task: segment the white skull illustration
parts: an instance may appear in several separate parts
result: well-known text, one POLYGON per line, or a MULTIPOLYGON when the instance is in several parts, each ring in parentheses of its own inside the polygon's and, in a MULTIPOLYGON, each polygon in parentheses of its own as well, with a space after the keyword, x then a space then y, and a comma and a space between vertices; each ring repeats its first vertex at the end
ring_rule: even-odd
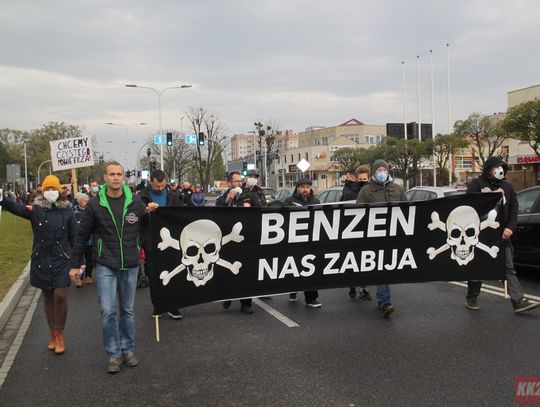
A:
POLYGON ((180 245, 182 252, 182 263, 188 269, 187 280, 192 281, 197 287, 203 285, 213 277, 215 263, 219 260, 219 252, 221 248, 222 240, 222 233, 218 225, 212 221, 205 219, 201 219, 193 222, 184 228, 180 237, 180 245))
POLYGON ((451 249, 451 258, 457 261, 458 265, 467 265, 474 257, 474 250, 479 241, 480 224, 480 220, 476 211, 471 206, 461 206, 454 209, 449 215, 446 222, 447 242, 451 249))

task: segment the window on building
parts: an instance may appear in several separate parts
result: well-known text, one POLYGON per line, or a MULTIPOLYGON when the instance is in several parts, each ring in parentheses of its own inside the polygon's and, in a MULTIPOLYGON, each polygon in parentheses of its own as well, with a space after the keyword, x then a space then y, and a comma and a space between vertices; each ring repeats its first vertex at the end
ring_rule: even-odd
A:
POLYGON ((307 153, 306 151, 305 156, 306 161, 309 161, 308 155, 308 151, 307 153))
POLYGON ((295 155, 291 154, 291 163, 294 163, 294 156, 295 155))
POLYGON ((286 157, 286 155, 283 156, 284 164, 288 163, 287 162, 286 157))
POLYGON ((298 161, 302 160, 301 159, 301 155, 302 154, 298 153, 298 161))
POLYGON ((472 169, 472 161, 473 161, 472 157, 462 157, 458 156, 456 157, 455 158, 455 164, 457 169, 472 169))
POLYGON ((346 134, 342 135, 344 136, 348 139, 356 143, 359 143, 360 139, 359 135, 357 134, 346 134))
POLYGON ((378 144, 383 142, 384 140, 384 135, 377 135, 376 138, 376 143, 378 144))
POLYGON ((375 137, 372 135, 365 135, 365 143, 368 144, 374 144, 375 142, 375 137))

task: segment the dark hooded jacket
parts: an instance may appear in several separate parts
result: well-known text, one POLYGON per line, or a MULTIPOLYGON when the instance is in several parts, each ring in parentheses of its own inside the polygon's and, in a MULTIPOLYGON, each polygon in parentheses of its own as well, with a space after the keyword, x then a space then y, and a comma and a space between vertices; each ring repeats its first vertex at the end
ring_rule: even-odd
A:
POLYGON ((367 184, 368 183, 362 182, 355 182, 349 181, 347 180, 343 189, 340 201, 345 201, 356 200, 360 191, 363 186, 367 184))
POLYGON ((242 196, 246 198, 246 199, 250 201, 252 207, 260 207, 267 206, 266 198, 263 190, 257 185, 251 188, 244 187, 242 196))
POLYGON ((100 190, 99 194, 88 202, 83 214, 72 251, 71 268, 79 268, 86 244, 92 233, 94 234, 94 248, 93 257, 96 263, 107 267, 113 270, 124 270, 138 266, 139 256, 139 251, 138 237, 140 225, 148 222, 148 215, 146 211, 146 207, 139 196, 133 194, 127 185, 123 185, 124 204, 121 224, 117 224, 106 195, 107 185, 105 184, 100 190))
POLYGON ((515 191, 511 185, 503 179, 503 180, 494 179, 490 174, 491 170, 497 166, 502 166, 506 177, 507 165, 498 157, 489 157, 486 161, 481 175, 469 183, 467 189, 467 193, 493 191, 501 188, 504 192, 505 199, 501 201, 500 206, 499 214, 497 219, 504 228, 508 228, 514 231, 517 224, 518 206, 519 207, 515 191))
POLYGON ((54 203, 50 203, 41 196, 37 196, 33 205, 27 206, 17 203, 6 196, 0 204, 6 210, 16 215, 31 221, 33 232, 33 241, 30 271, 30 281, 32 286, 48 291, 54 288, 69 286, 70 282, 69 276, 71 252, 76 233, 76 221, 70 202, 63 200, 59 200, 54 203))
POLYGON ((304 200, 298 193, 297 189, 296 188, 293 194, 293 195, 287 198, 283 201, 283 206, 306 206, 320 204, 320 201, 314 195, 313 190, 310 191, 310 195, 308 196, 307 200, 304 200))
MULTIPOLYGON (((141 225, 139 233, 140 244, 144 249, 146 251, 150 251, 152 247, 150 228, 149 221, 141 225)), ((174 191, 167 190, 167 198, 166 207, 178 207, 182 206, 181 196, 174 191)), ((146 206, 153 201, 151 196, 150 191, 151 186, 148 186, 139 191, 139 195, 141 199, 145 206, 146 206)))

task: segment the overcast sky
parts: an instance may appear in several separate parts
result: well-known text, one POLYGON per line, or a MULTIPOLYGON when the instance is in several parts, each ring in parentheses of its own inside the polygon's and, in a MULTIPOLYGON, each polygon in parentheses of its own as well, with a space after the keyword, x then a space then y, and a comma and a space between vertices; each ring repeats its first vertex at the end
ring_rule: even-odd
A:
POLYGON ((230 135, 251 130, 255 120, 272 120, 282 129, 304 130, 307 126, 334 126, 353 117, 369 125, 403 121, 401 61, 405 61, 408 120, 417 120, 417 79, 416 56, 420 55, 420 86, 422 121, 432 121, 429 58, 429 49, 433 50, 435 90, 435 131, 444 133, 448 126, 447 103, 447 43, 450 43, 451 121, 464 118, 472 112, 489 113, 506 111, 507 92, 540 83, 540 23, 540 2, 536 0, 433 1, 429 0, 386 1, 334 0, 164 0, 154 1, 0 0, 0 127, 27 130, 40 127, 50 121, 61 121, 82 126, 86 135, 96 135, 102 150, 111 150, 125 136, 124 130, 103 124, 108 121, 126 125, 147 121, 149 125, 130 129, 130 138, 138 141, 133 150, 158 129, 158 97, 149 90, 125 88, 123 84, 134 83, 159 89, 182 84, 191 84, 194 88, 166 91, 162 98, 163 128, 180 128, 180 118, 188 108, 201 106, 219 116, 229 129, 230 135))

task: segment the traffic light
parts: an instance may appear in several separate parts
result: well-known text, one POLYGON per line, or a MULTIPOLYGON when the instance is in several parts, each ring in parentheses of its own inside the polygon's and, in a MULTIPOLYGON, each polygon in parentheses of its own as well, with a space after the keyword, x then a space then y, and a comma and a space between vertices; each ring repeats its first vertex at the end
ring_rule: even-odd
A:
POLYGON ((204 132, 199 132, 198 135, 198 145, 200 146, 204 146, 205 144, 205 136, 204 132))
POLYGON ((131 175, 131 172, 132 171, 128 170, 126 172, 126 176, 128 179, 131 175))
POLYGON ((150 157, 151 155, 151 148, 147 148, 147 157, 150 157))
POLYGON ((173 144, 173 136, 172 132, 167 132, 166 137, 166 142, 167 146, 172 146, 173 144))
POLYGON ((247 174, 247 164, 249 164, 245 161, 243 161, 243 164, 242 175, 246 176, 247 174))

